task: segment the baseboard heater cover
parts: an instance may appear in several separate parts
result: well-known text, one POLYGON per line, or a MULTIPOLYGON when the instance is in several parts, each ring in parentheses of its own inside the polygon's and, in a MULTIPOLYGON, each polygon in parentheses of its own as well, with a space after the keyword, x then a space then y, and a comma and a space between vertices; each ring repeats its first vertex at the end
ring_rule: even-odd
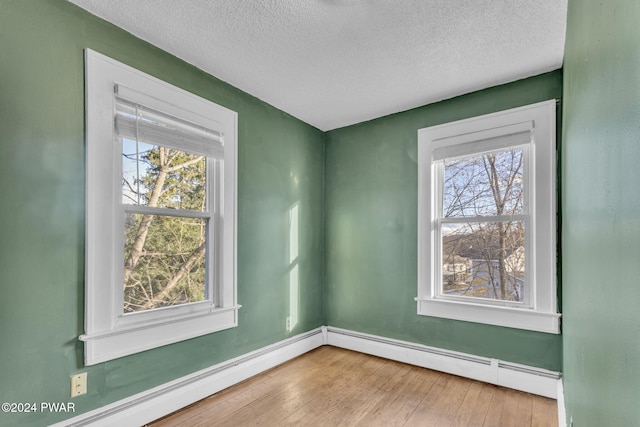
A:
POLYGON ((489 383, 556 399, 557 395, 557 384, 561 377, 561 373, 540 368, 447 350, 333 327, 328 327, 328 344, 335 346, 415 365, 489 383))

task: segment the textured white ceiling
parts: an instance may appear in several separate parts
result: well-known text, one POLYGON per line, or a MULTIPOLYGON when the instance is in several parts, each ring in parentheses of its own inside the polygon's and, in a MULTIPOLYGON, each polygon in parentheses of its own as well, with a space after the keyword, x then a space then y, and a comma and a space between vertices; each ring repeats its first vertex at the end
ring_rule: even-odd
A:
POLYGON ((70 1, 217 77, 322 130, 328 130, 368 120, 484 88, 553 70, 563 66, 567 0, 183 0, 70 0, 70 1))

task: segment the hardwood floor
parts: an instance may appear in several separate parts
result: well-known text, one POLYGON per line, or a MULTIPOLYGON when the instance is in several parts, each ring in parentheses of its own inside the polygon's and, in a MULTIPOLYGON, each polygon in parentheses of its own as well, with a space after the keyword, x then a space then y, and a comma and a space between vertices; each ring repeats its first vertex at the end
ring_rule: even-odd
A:
POLYGON ((557 406, 554 400, 430 370, 334 347, 324 346, 200 401, 184 409, 152 423, 152 427, 179 426, 364 426, 483 426, 487 427, 508 426, 557 426, 557 406))

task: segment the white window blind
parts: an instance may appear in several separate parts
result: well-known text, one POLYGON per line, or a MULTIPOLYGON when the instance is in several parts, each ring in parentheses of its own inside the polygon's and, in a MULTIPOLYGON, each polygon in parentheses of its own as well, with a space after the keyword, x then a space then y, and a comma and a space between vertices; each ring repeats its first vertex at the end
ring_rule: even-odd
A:
POLYGON ((223 158, 224 148, 222 133, 217 131, 200 126, 162 112, 141 104, 116 96, 115 128, 118 136, 136 141, 178 149, 204 155, 208 157, 223 158))
POLYGON ((466 156, 478 153, 478 147, 481 146, 484 153, 502 150, 508 148, 523 145, 530 143, 532 138, 531 131, 527 130, 522 132, 501 135, 496 137, 455 145, 444 146, 433 150, 432 159, 435 161, 466 156))

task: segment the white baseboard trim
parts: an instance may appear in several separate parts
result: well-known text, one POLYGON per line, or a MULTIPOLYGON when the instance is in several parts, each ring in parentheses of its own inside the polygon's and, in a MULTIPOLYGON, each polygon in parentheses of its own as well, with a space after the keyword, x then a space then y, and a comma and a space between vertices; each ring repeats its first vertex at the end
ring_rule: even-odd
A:
POLYGON ((285 340, 183 377, 78 416, 52 425, 52 427, 101 426, 139 426, 157 419, 276 366, 325 344, 326 328, 322 327, 285 340))
POLYGON ((318 328, 202 370, 102 407, 52 425, 51 427, 108 426, 140 426, 164 416, 323 345, 330 345, 465 377, 552 398, 558 398, 558 419, 564 421, 558 425, 565 427, 563 391, 559 373, 529 366, 515 364, 478 356, 337 328, 323 326, 318 328))
POLYGON ((448 373, 518 390, 555 399, 558 395, 558 381, 561 377, 560 373, 543 369, 447 350, 422 345, 328 326, 328 344, 335 346, 448 373))
POLYGON ((563 379, 561 377, 558 381, 557 390, 557 395, 558 417, 558 427, 567 427, 566 411, 564 395, 563 383, 563 379))

